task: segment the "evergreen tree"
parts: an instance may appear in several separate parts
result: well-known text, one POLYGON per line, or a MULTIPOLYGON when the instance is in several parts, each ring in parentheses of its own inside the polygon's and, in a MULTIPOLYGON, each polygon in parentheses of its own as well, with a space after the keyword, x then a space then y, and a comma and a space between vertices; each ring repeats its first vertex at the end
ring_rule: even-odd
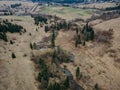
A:
POLYGON ((5 32, 1 33, 0 34, 0 39, 2 39, 7 42, 8 41, 7 36, 5 32))
POLYGON ((53 90, 53 86, 50 84, 47 89, 48 90, 53 90))
POLYGON ((53 85, 50 84, 47 89, 48 90, 61 90, 61 88, 60 84, 55 82, 53 85))
POLYGON ((45 64, 44 60, 40 58, 39 63, 42 69, 43 67, 44 69, 45 64))
POLYGON ((52 33, 51 44, 51 45, 54 49, 55 45, 55 33, 53 29, 52 33))
POLYGON ((52 37, 51 41, 51 45, 54 49, 55 45, 55 41, 52 37))
POLYGON ((94 87, 95 89, 96 90, 100 90, 98 84, 96 83, 94 87))
POLYGON ((76 33, 78 36, 78 28, 76 28, 76 33))
POLYGON ((49 27, 47 26, 45 26, 45 32, 48 32, 49 31, 49 27))
POLYGON ((33 49, 33 46, 31 42, 30 44, 30 48, 33 49))
POLYGON ((60 84, 55 82, 53 86, 53 90, 61 90, 60 84))
POLYGON ((69 79, 67 75, 65 82, 64 80, 64 85, 66 89, 69 87, 69 79))
POLYGON ((75 43, 75 47, 79 46, 78 45, 78 41, 76 37, 75 43))
POLYGON ((37 78, 39 82, 41 82, 42 75, 39 71, 38 76, 37 78))
POLYGON ((47 88, 48 84, 46 80, 42 77, 41 80, 41 84, 42 88, 47 88))
POLYGON ((89 41, 89 33, 87 31, 85 34, 85 41, 89 41))
POLYGON ((76 72, 76 78, 79 79, 80 79, 80 75, 81 77, 80 73, 80 69, 81 68, 77 67, 76 72))
POLYGON ((63 28, 66 29, 67 27, 67 22, 65 20, 63 23, 63 28))
POLYGON ((94 40, 94 32, 93 29, 90 33, 90 40, 94 40))
POLYGON ((85 40, 84 40, 82 44, 83 44, 84 47, 86 45, 85 40))
POLYGON ((69 22, 68 25, 68 30, 69 30, 71 26, 71 22, 69 22))
POLYGON ((78 37, 78 44, 81 44, 81 38, 79 34, 78 37))
POLYGON ((56 49, 53 53, 52 57, 53 61, 55 59, 57 55, 56 54, 56 49))
POLYGON ((13 44, 13 42, 14 41, 10 40, 10 44, 13 44))
POLYGON ((17 57, 16 56, 13 52, 12 54, 12 57, 13 59, 17 57))
POLYGON ((37 27, 36 30, 37 31, 38 31, 37 27))
POLYGON ((89 27, 88 22, 85 27, 87 33, 89 31, 89 27))

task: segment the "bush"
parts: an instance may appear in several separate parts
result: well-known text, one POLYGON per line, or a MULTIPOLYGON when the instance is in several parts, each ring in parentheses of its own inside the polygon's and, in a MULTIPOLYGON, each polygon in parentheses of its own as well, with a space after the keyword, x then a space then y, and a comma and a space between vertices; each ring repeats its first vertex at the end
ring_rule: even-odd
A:
POLYGON ((96 90, 100 90, 98 84, 96 83, 94 87, 95 89, 96 90))
POLYGON ((13 44, 13 42, 14 41, 10 40, 10 44, 13 44))
POLYGON ((33 34, 29 33, 29 37, 30 36, 33 34))
POLYGON ((36 30, 37 31, 38 31, 37 27, 36 30))
POLYGON ((13 59, 17 57, 16 56, 13 52, 12 54, 12 57, 13 59))
POLYGON ((5 32, 1 33, 0 31, 0 39, 1 39, 7 42, 8 41, 7 36, 5 32))

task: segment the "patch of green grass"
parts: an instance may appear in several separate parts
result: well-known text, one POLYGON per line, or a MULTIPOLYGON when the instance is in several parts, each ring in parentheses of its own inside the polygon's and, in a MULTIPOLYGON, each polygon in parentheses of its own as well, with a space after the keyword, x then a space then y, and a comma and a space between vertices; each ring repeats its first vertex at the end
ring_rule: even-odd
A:
POLYGON ((31 21, 32 20, 31 16, 19 16, 15 15, 12 15, 8 16, 0 16, 0 18, 7 19, 14 19, 12 20, 17 19, 15 20, 19 19, 17 20, 27 21, 31 21))
POLYGON ((66 19, 69 18, 73 19, 78 18, 83 18, 87 16, 91 16, 92 14, 92 10, 86 9, 75 8, 69 7, 64 7, 56 6, 58 7, 52 6, 48 6, 50 7, 45 7, 41 10, 38 12, 46 14, 57 15, 62 17, 66 19))

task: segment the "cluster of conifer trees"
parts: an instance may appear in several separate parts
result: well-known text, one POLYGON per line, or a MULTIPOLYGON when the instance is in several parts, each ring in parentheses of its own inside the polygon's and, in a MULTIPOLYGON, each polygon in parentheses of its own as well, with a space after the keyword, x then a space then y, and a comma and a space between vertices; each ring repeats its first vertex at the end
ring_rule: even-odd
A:
POLYGON ((75 47, 79 46, 77 45, 79 44, 83 44, 81 45, 85 46, 85 42, 87 41, 91 41, 89 40, 93 41, 94 39, 94 31, 92 27, 88 25, 88 22, 83 28, 82 30, 78 28, 76 28, 76 34, 75 47))
POLYGON ((15 4, 11 4, 11 8, 16 8, 22 5, 21 3, 17 4, 16 2, 15 4))
POLYGON ((10 22, 7 21, 9 20, 3 20, 3 22, 0 22, 0 39, 3 39, 4 41, 8 41, 6 33, 7 32, 13 33, 18 32, 20 33, 22 31, 23 27, 19 25, 10 23, 10 22))
MULTIPOLYGON (((69 79, 67 76, 65 80, 60 83, 55 82, 52 84, 50 83, 49 85, 49 80, 51 76, 51 78, 60 77, 56 75, 58 74, 54 73, 51 73, 49 69, 48 64, 47 66, 44 59, 40 59, 39 62, 39 66, 41 71, 39 73, 37 78, 40 83, 41 83, 41 87, 42 89, 51 90, 67 90, 69 87, 69 79)), ((55 59, 55 56, 53 56, 54 54, 51 56, 53 59, 55 59)), ((53 61, 52 63, 54 63, 54 60, 53 61)))
POLYGON ((67 29, 67 30, 70 29, 71 25, 71 22, 68 22, 64 20, 65 21, 55 22, 55 24, 51 24, 50 26, 46 25, 45 28, 45 32, 53 30, 56 30, 67 29))
POLYGON ((38 23, 43 23, 47 24, 48 19, 46 17, 42 16, 35 16, 34 19, 36 25, 40 24, 38 23))
POLYGON ((118 6, 114 7, 109 7, 105 9, 107 10, 120 10, 120 3, 118 6))

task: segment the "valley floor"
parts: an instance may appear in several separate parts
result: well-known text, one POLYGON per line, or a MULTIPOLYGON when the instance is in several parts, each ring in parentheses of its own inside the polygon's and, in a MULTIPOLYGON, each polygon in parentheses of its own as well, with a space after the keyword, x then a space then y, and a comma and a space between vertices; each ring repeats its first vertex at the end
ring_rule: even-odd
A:
MULTIPOLYGON (((102 87, 102 90, 119 90, 120 88, 120 59, 120 31, 120 27, 119 22, 120 24, 120 18, 116 18, 108 21, 105 21, 94 26, 95 30, 99 29, 104 30, 108 30, 113 27, 113 32, 114 32, 113 36, 112 43, 109 47, 104 45, 105 44, 98 44, 94 42, 88 42, 86 47, 75 48, 74 42, 72 42, 72 39, 75 34, 75 31, 60 31, 58 36, 56 40, 56 45, 60 45, 62 48, 71 52, 75 55, 75 62, 73 63, 64 63, 71 72, 73 75, 75 80, 75 71, 77 66, 80 66, 80 69, 83 75, 82 80, 78 81, 77 82, 86 89, 84 90, 93 90, 94 86, 97 82, 100 87, 102 87), (110 54, 115 54, 115 57, 110 57, 110 54), (115 53, 109 52, 109 51, 114 49, 115 53), (92 45, 92 48, 90 48, 90 45, 92 45)), ((35 79, 35 68, 33 62, 30 60, 31 50, 29 46, 30 42, 37 42, 48 35, 49 34, 45 33, 43 27, 42 28, 34 25, 34 21, 31 17, 27 16, 25 20, 24 17, 19 18, 20 20, 19 22, 18 17, 14 17, 13 23, 16 23, 23 26, 26 30, 27 32, 21 35, 17 34, 11 34, 9 33, 7 34, 10 40, 15 38, 15 43, 11 46, 8 41, 6 44, 6 42, 0 41, 0 90, 37 90, 37 82, 35 79), (16 58, 14 59, 11 58, 11 54, 13 51, 16 55, 16 58), (38 31, 36 31, 36 28, 38 28, 38 31), (32 34, 31 36, 28 34, 32 34)), ((0 16, 0 18, 11 20, 11 16, 8 16, 4 17, 0 16)))

